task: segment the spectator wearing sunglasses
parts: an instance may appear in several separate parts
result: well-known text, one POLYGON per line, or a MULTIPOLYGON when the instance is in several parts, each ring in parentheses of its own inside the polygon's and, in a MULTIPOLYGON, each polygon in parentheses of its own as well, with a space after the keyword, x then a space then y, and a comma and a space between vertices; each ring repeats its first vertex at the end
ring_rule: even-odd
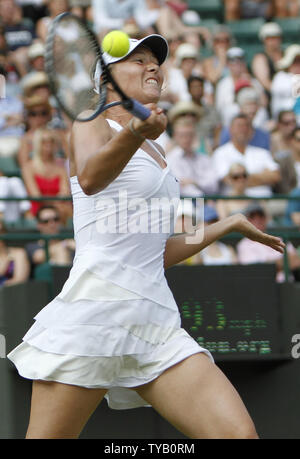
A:
POLYGON ((61 158, 67 157, 68 148, 67 137, 67 131, 59 128, 53 128, 52 124, 53 116, 53 109, 48 99, 40 96, 36 96, 25 99, 25 121, 26 131, 21 141, 21 145, 17 155, 18 162, 21 168, 30 160, 33 154, 33 137, 36 130, 42 128, 51 128, 57 137, 57 142, 56 146, 57 148, 56 155, 61 158))
POLYGON ((230 185, 230 179, 229 175, 230 167, 237 162, 243 164, 249 173, 247 187, 244 193, 248 196, 267 197, 272 195, 272 187, 281 180, 280 172, 278 164, 273 159, 271 153, 267 150, 249 145, 249 142, 252 130, 251 123, 248 117, 244 114, 240 114, 232 119, 230 130, 231 141, 215 150, 213 156, 217 177, 220 181, 223 187, 223 193, 227 190, 230 185))
MULTIPOLYGON (((57 209, 51 205, 45 205, 39 209, 36 216, 37 218, 37 227, 41 235, 57 235, 60 233, 61 225, 61 219, 57 209)), ((49 241, 49 262, 58 265, 66 265, 71 263, 74 256, 75 244, 73 239, 63 240, 57 240, 53 239, 49 241)), ((46 262, 45 240, 40 239, 26 245, 26 250, 30 260, 32 267, 46 262)))
POLYGON ((245 194, 248 184, 248 174, 247 170, 243 164, 237 163, 233 163, 229 170, 228 178, 228 182, 230 187, 228 192, 228 196, 232 196, 233 198, 239 196, 245 196, 245 199, 234 199, 218 200, 216 206, 217 211, 220 219, 225 218, 236 213, 242 212, 251 202, 245 194))

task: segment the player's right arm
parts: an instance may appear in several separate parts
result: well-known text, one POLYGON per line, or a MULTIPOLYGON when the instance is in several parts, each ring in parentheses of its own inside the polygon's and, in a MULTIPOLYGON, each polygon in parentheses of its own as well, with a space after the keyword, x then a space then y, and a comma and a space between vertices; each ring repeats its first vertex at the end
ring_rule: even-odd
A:
POLYGON ((156 139, 165 130, 166 124, 166 118, 161 109, 154 104, 150 104, 151 114, 149 118, 144 121, 134 118, 133 124, 135 131, 143 137, 141 137, 132 133, 128 126, 116 133, 110 126, 103 116, 100 116, 94 120, 87 123, 75 122, 72 129, 71 140, 71 153, 70 176, 77 175, 78 180, 84 192, 88 195, 92 195, 106 188, 111 182, 117 178, 133 155, 143 142, 143 138, 156 139))

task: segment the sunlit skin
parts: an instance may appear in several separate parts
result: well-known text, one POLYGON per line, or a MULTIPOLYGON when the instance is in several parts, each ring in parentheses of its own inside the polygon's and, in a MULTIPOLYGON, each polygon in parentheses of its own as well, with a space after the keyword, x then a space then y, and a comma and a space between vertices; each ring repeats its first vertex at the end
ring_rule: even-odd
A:
POLYGON ((112 74, 121 88, 129 97, 133 97, 135 98, 144 104, 151 103, 157 103, 159 100, 163 83, 163 73, 156 57, 145 47, 139 47, 137 51, 133 52, 128 58, 115 64, 111 68, 112 74), (122 78, 118 77, 122 74, 122 78))

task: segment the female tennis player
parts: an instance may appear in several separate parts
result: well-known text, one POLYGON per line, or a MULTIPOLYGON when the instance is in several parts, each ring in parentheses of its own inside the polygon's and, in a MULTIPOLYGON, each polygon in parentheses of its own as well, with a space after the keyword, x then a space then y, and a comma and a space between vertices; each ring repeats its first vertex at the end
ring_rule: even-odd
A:
MULTIPOLYGON (((163 81, 161 66, 168 54, 164 38, 159 41, 148 38, 132 42, 127 56, 115 60, 111 67, 114 77, 121 88, 151 110, 151 116, 145 122, 134 117, 120 105, 111 108, 94 120, 86 123, 74 123, 72 132, 70 166, 71 184, 74 203, 74 226, 76 242, 76 254, 70 275, 60 294, 35 317, 35 322, 23 339, 22 343, 8 355, 22 376, 33 380, 32 404, 27 438, 77 438, 91 415, 105 396, 111 408, 122 409, 150 405, 182 433, 191 438, 257 438, 255 427, 241 399, 231 384, 214 363, 210 353, 198 345, 181 327, 179 311, 164 276, 165 269, 191 256, 217 239, 232 231, 239 231, 245 236, 270 246, 281 253, 284 246, 280 239, 260 232, 241 215, 235 215, 207 227, 202 242, 188 243, 185 234, 171 236, 172 231, 150 231, 164 222, 165 213, 150 211, 155 221, 150 221, 149 205, 179 197, 178 183, 170 171, 163 154, 154 141, 166 128, 166 117, 157 105, 163 81), (139 231, 141 221, 150 223, 148 231, 139 231)), ((110 85, 107 102, 116 100, 117 96, 110 85)))

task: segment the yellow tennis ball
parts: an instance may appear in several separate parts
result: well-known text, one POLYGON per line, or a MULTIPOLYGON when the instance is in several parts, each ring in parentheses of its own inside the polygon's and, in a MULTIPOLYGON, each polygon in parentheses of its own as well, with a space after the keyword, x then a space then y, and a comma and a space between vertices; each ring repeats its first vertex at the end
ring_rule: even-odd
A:
POLYGON ((120 57, 124 56, 128 53, 130 44, 128 35, 122 31, 116 30, 108 33, 103 39, 101 45, 103 51, 109 54, 114 57, 120 57))

